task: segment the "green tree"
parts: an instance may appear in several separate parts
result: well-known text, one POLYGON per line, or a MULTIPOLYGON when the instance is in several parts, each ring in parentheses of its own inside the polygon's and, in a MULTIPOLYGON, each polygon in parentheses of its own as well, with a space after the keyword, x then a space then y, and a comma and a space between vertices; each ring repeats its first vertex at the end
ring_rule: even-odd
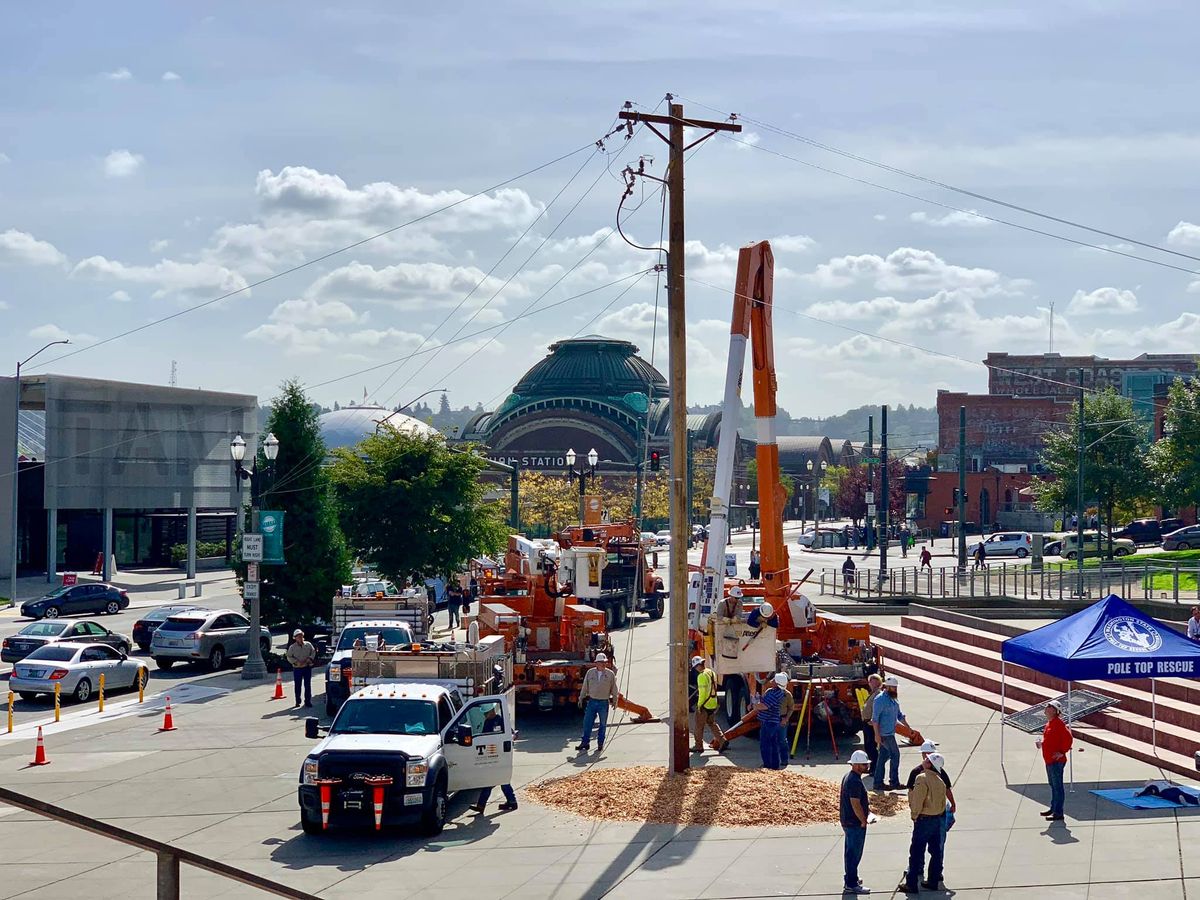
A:
MULTIPOLYGON (((1135 413, 1132 402, 1110 388, 1085 397, 1083 403, 1083 501, 1096 503, 1110 529, 1114 523, 1115 509, 1147 498, 1152 492, 1146 465, 1147 428, 1135 413)), ((1052 429, 1046 434, 1041 459, 1052 479, 1039 479, 1034 482, 1039 507, 1047 512, 1075 509, 1077 505, 1079 426, 1079 406, 1076 402, 1070 421, 1052 429)), ((1112 557, 1111 535, 1106 556, 1112 557)))
POLYGON ((1164 417, 1164 436, 1151 447, 1147 461, 1157 496, 1165 506, 1177 508, 1200 504, 1200 382, 1177 379, 1168 389, 1168 402, 1164 417))
MULTIPOLYGON (((340 528, 328 474, 323 464, 326 454, 315 411, 297 380, 284 382, 279 396, 274 399, 266 427, 279 441, 279 455, 270 470, 261 449, 254 466, 257 472, 271 471, 258 504, 259 509, 284 511, 284 566, 263 566, 264 581, 261 588, 261 613, 264 624, 329 616, 331 599, 336 589, 349 580, 351 567, 345 540, 340 528)), ((238 576, 244 579, 245 565, 238 563, 238 576)))
POLYGON ((496 553, 504 546, 508 531, 501 505, 485 501, 485 488, 480 479, 487 460, 471 452, 449 449, 440 436, 416 436, 386 425, 354 447, 336 450, 330 472, 337 494, 342 527, 355 553, 374 563, 382 574, 399 583, 414 573, 421 577, 444 575, 463 566, 473 556, 496 553))

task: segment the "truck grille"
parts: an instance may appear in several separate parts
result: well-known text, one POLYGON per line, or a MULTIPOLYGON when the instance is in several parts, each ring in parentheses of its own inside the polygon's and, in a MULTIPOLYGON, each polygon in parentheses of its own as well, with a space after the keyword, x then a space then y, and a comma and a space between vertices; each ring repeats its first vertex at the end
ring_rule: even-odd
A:
POLYGON ((392 777, 394 784, 403 788, 405 772, 405 759, 399 754, 371 752, 339 751, 330 751, 320 756, 319 773, 320 778, 339 778, 348 783, 360 781, 363 776, 373 776, 384 775, 392 777))

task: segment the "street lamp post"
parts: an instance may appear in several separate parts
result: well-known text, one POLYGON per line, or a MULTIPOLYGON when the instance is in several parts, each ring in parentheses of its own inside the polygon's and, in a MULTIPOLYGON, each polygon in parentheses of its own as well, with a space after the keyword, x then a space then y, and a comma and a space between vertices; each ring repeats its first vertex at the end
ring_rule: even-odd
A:
MULTIPOLYGON (((19 419, 21 388, 21 368, 51 346, 69 344, 68 338, 49 342, 22 361, 17 361, 14 388, 13 440, 14 444, 12 461, 11 546, 10 600, 13 606, 17 606, 17 569, 19 544, 18 540, 19 484, 19 464, 20 460, 19 441, 19 419)), ((48 567, 52 573, 56 560, 48 560, 48 567)))
MULTIPOLYGON (((251 529, 255 528, 259 501, 264 490, 264 481, 274 470, 274 462, 278 455, 280 443, 273 433, 268 433, 263 442, 263 451, 267 461, 267 473, 246 469, 242 464, 245 457, 246 443, 240 434, 230 441, 230 450, 239 494, 242 480, 249 480, 251 485, 251 529)), ((242 671, 242 680, 262 680, 267 674, 261 651, 261 600, 256 596, 250 600, 250 633, 253 637, 242 671)), ((239 499, 239 516, 241 506, 239 499)))
POLYGON ((811 459, 806 462, 806 467, 809 474, 811 483, 810 492, 813 498, 814 532, 814 544, 817 540, 815 534, 819 527, 820 512, 819 487, 819 482, 826 472, 828 465, 826 461, 822 460, 817 468, 811 459))
POLYGON ((598 462, 598 452, 593 448, 588 453, 586 458, 588 465, 587 469, 581 466, 578 470, 575 469, 576 455, 574 449, 568 449, 566 455, 568 483, 578 481, 579 489, 578 505, 580 524, 584 524, 584 503, 587 481, 589 476, 594 486, 596 474, 596 466, 598 462))

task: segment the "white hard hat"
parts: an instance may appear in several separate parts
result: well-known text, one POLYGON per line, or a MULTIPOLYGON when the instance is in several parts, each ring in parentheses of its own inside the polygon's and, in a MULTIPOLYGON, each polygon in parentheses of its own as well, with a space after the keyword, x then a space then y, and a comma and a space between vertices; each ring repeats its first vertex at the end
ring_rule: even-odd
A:
POLYGON ((781 687, 786 687, 789 682, 789 678, 787 674, 782 672, 779 672, 774 675, 773 679, 775 684, 781 687))
POLYGON ((1052 700, 1048 702, 1047 706, 1054 708, 1056 711, 1061 712, 1062 708, 1060 701, 1056 700, 1052 700))
POLYGON ((884 687, 898 687, 899 683, 897 677, 890 675, 884 679, 884 687))
POLYGON ((927 740, 920 746, 920 751, 923 753, 934 753, 938 747, 938 743, 932 740, 927 740))
POLYGON ((870 765, 870 759, 866 752, 862 750, 856 750, 851 755, 848 761, 850 765, 862 764, 866 765, 870 765))
POLYGON ((303 636, 304 633, 302 629, 297 629, 293 632, 292 637, 303 636))
POLYGON ((761 604, 760 611, 763 617, 768 618, 774 615, 775 611, 771 603, 765 601, 761 604))
POLYGON ((939 753, 931 753, 928 758, 929 761, 933 768, 939 772, 943 770, 945 762, 944 757, 939 753))
POLYGON ((595 662, 608 662, 608 656, 602 652, 597 654, 595 658, 595 662))
POLYGON ((729 596, 735 598, 739 599, 743 597, 743 592, 741 588, 737 586, 733 586, 729 591, 729 596))
POLYGON ((691 662, 691 668, 701 664, 705 662, 704 656, 697 655, 692 657, 691 662))

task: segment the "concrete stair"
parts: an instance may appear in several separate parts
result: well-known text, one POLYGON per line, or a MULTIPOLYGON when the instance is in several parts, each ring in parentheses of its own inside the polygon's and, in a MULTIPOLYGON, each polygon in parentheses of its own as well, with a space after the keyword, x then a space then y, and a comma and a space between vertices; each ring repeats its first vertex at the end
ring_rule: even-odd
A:
MULTIPOLYGON (((1073 687, 1084 688, 1118 699, 1119 705, 1095 713, 1072 726, 1078 738, 1176 773, 1196 777, 1193 753, 1200 748, 1200 684, 1182 679, 1158 679, 1156 704, 1152 697, 1150 680, 1142 679, 1126 681, 1102 681, 1074 682, 1073 687), (1157 737, 1152 720, 1152 710, 1157 712, 1157 737)), ((882 652, 886 671, 1000 711, 1001 707, 1001 665, 1000 646, 1006 636, 985 628, 964 624, 965 616, 953 622, 926 616, 903 616, 899 627, 872 624, 872 639, 882 652)), ((1021 666, 1007 665, 1004 693, 1004 712, 1011 713, 1067 692, 1067 682, 1021 666)), ((981 620, 980 627, 993 624, 981 620)))

